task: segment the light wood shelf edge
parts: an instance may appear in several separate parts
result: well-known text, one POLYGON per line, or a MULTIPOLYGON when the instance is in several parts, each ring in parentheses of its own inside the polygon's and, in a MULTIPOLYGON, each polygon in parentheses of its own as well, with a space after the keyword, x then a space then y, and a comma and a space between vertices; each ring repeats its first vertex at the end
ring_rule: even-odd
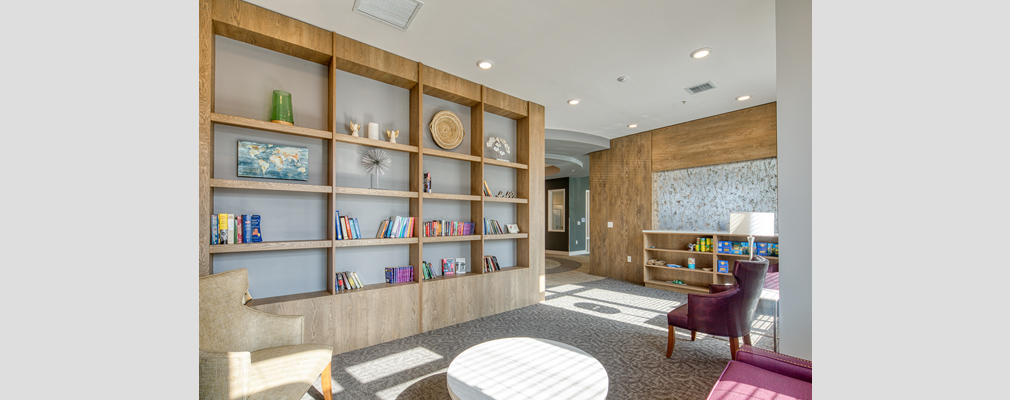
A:
POLYGON ((313 138, 326 139, 331 139, 333 136, 331 132, 296 126, 285 125, 276 123, 229 115, 216 113, 211 113, 211 122, 220 124, 273 132, 313 138))
POLYGON ((487 202, 515 203, 520 204, 527 204, 529 199, 517 198, 502 198, 496 197, 484 196, 483 199, 487 202))
POLYGON ((334 140, 341 142, 359 145, 386 149, 411 153, 418 153, 418 147, 416 146, 398 143, 393 143, 382 140, 371 139, 364 137, 357 137, 346 134, 339 133, 333 136, 334 140))
POLYGON ((210 253, 214 254, 267 251, 322 248, 328 248, 333 246, 332 240, 309 240, 307 241, 278 241, 254 243, 231 244, 215 245, 210 245, 210 253))
POLYGON ((485 164, 498 166, 519 169, 528 169, 528 165, 524 164, 507 161, 503 161, 495 159, 485 157, 483 160, 485 164))
POLYGON ((424 148, 422 151, 423 155, 428 156, 434 156, 443 158, 452 159, 463 161, 474 162, 481 162, 481 157, 470 155, 468 154, 456 153, 443 150, 428 148, 424 148))
POLYGON ((488 234, 484 235, 484 240, 492 240, 513 239, 522 239, 530 237, 528 233, 517 233, 515 234, 488 234))
POLYGON ((372 238, 356 239, 334 240, 333 247, 353 247, 368 246, 391 245, 414 244, 418 243, 418 237, 412 237, 410 238, 372 238))
POLYGON ((329 193, 333 190, 331 186, 284 183, 221 179, 210 179, 210 186, 216 188, 226 188, 256 190, 282 191, 301 192, 324 193, 329 193))
POLYGON ((369 196, 399 197, 406 198, 418 198, 418 192, 377 189, 356 188, 348 187, 342 187, 338 186, 333 189, 334 194, 364 195, 369 196))
POLYGON ((422 237, 421 242, 424 243, 451 242, 470 241, 480 240, 482 235, 456 235, 454 236, 436 236, 422 237))
POLYGON ((420 197, 427 199, 453 200, 472 201, 480 201, 480 195, 470 195, 452 194, 432 193, 428 193, 422 192, 420 197))

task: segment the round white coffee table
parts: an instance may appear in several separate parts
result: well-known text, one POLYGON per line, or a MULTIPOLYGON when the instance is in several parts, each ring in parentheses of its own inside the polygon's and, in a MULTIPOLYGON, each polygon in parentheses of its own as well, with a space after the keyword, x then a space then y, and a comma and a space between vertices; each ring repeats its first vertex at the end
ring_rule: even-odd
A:
POLYGON ((578 348, 551 340, 521 337, 494 340, 476 345, 459 354, 450 364, 447 371, 447 382, 450 395, 454 400, 491 399, 543 399, 547 400, 576 399, 605 399, 609 386, 607 373, 599 361, 578 348))

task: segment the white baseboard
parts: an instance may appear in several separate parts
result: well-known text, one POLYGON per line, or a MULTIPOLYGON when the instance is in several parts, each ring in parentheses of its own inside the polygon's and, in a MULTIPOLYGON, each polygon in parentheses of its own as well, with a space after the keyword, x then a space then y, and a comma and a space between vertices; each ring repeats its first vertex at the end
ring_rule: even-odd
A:
POLYGON ((584 250, 577 251, 571 252, 561 251, 549 250, 545 250, 545 254, 554 255, 570 256, 579 255, 586 255, 590 254, 588 251, 584 250))

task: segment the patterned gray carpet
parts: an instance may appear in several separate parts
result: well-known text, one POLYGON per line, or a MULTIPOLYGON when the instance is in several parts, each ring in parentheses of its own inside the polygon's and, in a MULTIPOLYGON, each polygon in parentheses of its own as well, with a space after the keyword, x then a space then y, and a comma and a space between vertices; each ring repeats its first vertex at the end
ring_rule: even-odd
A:
MULTIPOLYGON (((609 375, 608 399, 704 399, 730 358, 728 340, 699 333, 698 340, 690 342, 690 332, 678 330, 678 341, 672 357, 666 359, 667 330, 666 313, 688 299, 684 294, 649 288, 618 280, 604 279, 574 271, 548 277, 546 302, 334 356, 332 366, 334 399, 449 399, 445 372, 453 358, 470 347, 489 340, 510 337, 544 338, 569 344, 585 351, 600 361, 609 375)), ((752 336, 756 347, 772 349, 772 309, 763 305, 755 321, 752 336)), ((302 400, 323 399, 318 380, 302 400)))

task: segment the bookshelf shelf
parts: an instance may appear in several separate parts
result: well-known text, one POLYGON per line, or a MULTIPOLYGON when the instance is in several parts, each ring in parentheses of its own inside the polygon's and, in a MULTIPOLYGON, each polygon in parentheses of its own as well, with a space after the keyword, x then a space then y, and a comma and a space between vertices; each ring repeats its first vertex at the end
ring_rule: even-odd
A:
POLYGON ((515 234, 493 234, 484 235, 484 240, 493 240, 514 239, 521 239, 528 238, 528 233, 517 233, 515 234))
POLYGON ((302 300, 308 300, 325 297, 332 295, 327 291, 317 291, 312 292, 289 295, 264 298, 254 299, 250 300, 246 305, 252 307, 302 300))
POLYGON ((489 202, 513 203, 522 204, 527 204, 528 200, 524 198, 504 198, 484 196, 484 201, 489 202))
POLYGON ((499 160, 485 157, 483 159, 485 164, 511 168, 518 169, 528 169, 528 166, 525 164, 499 160))
POLYGON ((447 194, 435 193, 426 193, 422 192, 420 195, 422 198, 429 199, 455 200, 470 201, 480 201, 480 196, 476 195, 447 194))
POLYGON ((333 189, 333 193, 338 194, 376 196, 410 198, 418 198, 418 192, 392 190, 374 189, 343 187, 338 186, 333 189))
POLYGON ((645 280, 645 287, 656 287, 661 289, 665 289, 672 288, 684 290, 691 292, 709 293, 709 288, 703 286, 688 284, 680 285, 682 284, 675 284, 663 281, 655 280, 645 280))
POLYGON ((298 184, 271 182, 266 182, 242 180, 211 179, 210 186, 214 188, 229 188, 238 189, 261 190, 299 192, 329 193, 333 190, 332 186, 298 184))
MULTIPOLYGON (((687 250, 674 250, 678 248, 686 248, 688 244, 695 243, 697 238, 711 238, 713 247, 717 246, 719 241, 741 241, 739 236, 716 232, 657 231, 657 230, 643 231, 644 255, 645 260, 662 257, 667 263, 678 264, 684 268, 677 268, 643 264, 644 281, 646 286, 685 293, 709 292, 708 286, 714 284, 731 284, 735 282, 732 273, 735 266, 735 261, 749 259, 749 254, 745 255, 725 254, 713 252, 702 252, 687 250), (717 272, 718 260, 728 261, 728 273, 717 272), (687 268, 689 258, 695 258, 696 269, 687 268), (671 280, 682 280, 687 285, 670 284, 671 280), (699 268, 711 268, 710 272, 699 268)), ((777 235, 768 237, 756 237, 755 242, 778 243, 777 235)), ((778 257, 763 256, 773 264, 778 263, 778 257)), ((742 240, 746 241, 745 235, 742 240)))
POLYGON ((304 324, 314 341, 331 345, 337 354, 537 303, 546 295, 533 283, 544 274, 544 107, 289 17, 240 0, 199 0, 199 275, 235 267, 236 257, 214 257, 219 254, 297 249, 320 249, 310 252, 252 255, 248 261, 251 281, 284 295, 254 299, 247 305, 268 313, 305 316, 304 324), (261 140, 275 139, 311 149, 313 184, 241 178, 232 169, 237 162, 233 141, 237 130, 225 126, 256 130, 245 134, 261 140), (274 232, 324 239, 220 245, 211 243, 211 215, 247 203, 261 216, 275 225, 263 229, 268 240, 274 232), (484 207, 488 203, 523 204, 507 211, 523 234, 420 237, 425 221, 444 215, 478 224, 490 217, 484 207), (348 187, 347 174, 360 175, 360 157, 352 156, 361 146, 403 152, 391 155, 401 191, 348 187), (414 217, 413 238, 370 238, 372 226, 362 239, 336 240, 336 210, 373 221, 393 216, 414 217), (424 147, 429 143, 432 104, 440 108, 440 100, 456 104, 448 107, 470 123, 465 127, 468 142, 451 151, 424 147), (257 107, 256 89, 265 86, 304 88, 293 102, 299 122, 319 129, 270 123, 257 107), (439 252, 460 252, 470 266, 471 273, 421 280, 421 262, 444 256, 439 252), (486 133, 505 123, 515 128, 512 152, 516 163, 484 158, 486 133), (348 120, 363 124, 359 133, 367 129, 361 110, 373 113, 383 129, 400 129, 399 144, 346 134, 348 120), (265 282, 256 265, 307 259, 291 286, 265 282), (458 194, 424 192, 423 174, 448 164, 460 169, 444 176, 435 171, 435 187, 459 187, 458 194), (483 180, 509 176, 502 184, 522 198, 481 197, 483 180), (383 267, 414 266, 414 281, 396 284, 383 283, 383 267), (335 273, 356 270, 365 284, 363 288, 337 291, 333 280, 335 273), (504 263, 519 265, 499 270, 508 274, 481 273, 483 255, 490 251, 503 251, 498 256, 504 263), (256 65, 288 65, 310 72, 288 76, 256 65), (346 313, 353 323, 332 323, 335 313, 346 313), (264 215, 272 210, 299 210, 290 216, 264 215), (305 287, 306 293, 285 294, 283 287, 305 287), (454 299, 490 298, 496 301, 465 302, 454 299), (484 240, 527 239, 493 243, 488 249, 484 240), (359 104, 347 104, 363 97, 375 98, 359 104), (462 182, 437 181, 452 175, 462 182), (497 167, 513 168, 506 176, 497 167), (272 191, 264 194, 234 189, 272 191), (493 115, 513 120, 498 122, 493 115))
POLYGON ((280 241, 253 243, 234 244, 212 245, 210 247, 211 254, 270 251, 302 249, 323 248, 333 247, 332 240, 308 240, 306 241, 280 241))
POLYGON ((418 243, 418 237, 412 237, 410 238, 378 238, 356 239, 334 240, 334 247, 351 247, 370 246, 391 245, 414 244, 418 243))
POLYGON ((463 161, 476 162, 481 162, 481 157, 465 154, 455 153, 447 151, 442 150, 425 148, 422 152, 424 156, 434 156, 443 158, 452 159, 463 161))
POLYGON ((344 134, 338 133, 332 137, 335 141, 359 145, 378 148, 400 151, 410 153, 418 153, 418 147, 399 143, 393 143, 386 141, 352 136, 348 134, 344 134))
POLYGON ((215 113, 212 113, 210 119, 213 123, 272 132, 321 139, 331 139, 334 135, 330 132, 296 126, 285 125, 266 121, 215 113))
POLYGON ((450 242, 471 241, 476 241, 481 239, 481 235, 460 235, 456 236, 440 236, 422 237, 422 243, 450 242))

